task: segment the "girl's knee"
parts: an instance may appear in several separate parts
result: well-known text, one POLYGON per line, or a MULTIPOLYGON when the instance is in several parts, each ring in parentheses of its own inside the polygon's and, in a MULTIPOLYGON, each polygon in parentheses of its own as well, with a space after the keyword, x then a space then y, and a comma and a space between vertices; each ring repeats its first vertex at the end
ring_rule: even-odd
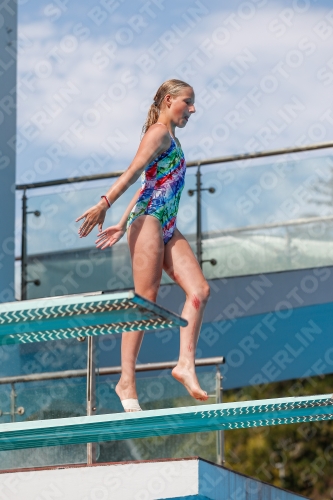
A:
POLYGON ((209 284, 205 281, 194 289, 191 294, 191 300, 194 305, 198 308, 198 306, 206 304, 209 298, 210 294, 210 288, 209 284))
POLYGON ((210 287, 208 283, 208 282, 205 281, 203 284, 201 293, 202 293, 203 299, 206 303, 208 301, 210 294, 210 287))

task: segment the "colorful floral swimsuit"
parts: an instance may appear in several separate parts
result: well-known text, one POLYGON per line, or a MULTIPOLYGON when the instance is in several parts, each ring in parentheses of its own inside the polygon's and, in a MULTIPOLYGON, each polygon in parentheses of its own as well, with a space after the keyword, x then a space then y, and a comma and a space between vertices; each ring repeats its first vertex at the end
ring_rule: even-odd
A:
POLYGON ((171 144, 169 148, 161 154, 148 165, 141 176, 141 189, 139 197, 135 205, 129 215, 127 223, 127 228, 131 225, 136 218, 142 215, 151 215, 157 218, 161 222, 164 245, 171 239, 175 229, 180 197, 184 186, 184 181, 186 166, 184 155, 180 146, 178 146, 171 134, 171 144))

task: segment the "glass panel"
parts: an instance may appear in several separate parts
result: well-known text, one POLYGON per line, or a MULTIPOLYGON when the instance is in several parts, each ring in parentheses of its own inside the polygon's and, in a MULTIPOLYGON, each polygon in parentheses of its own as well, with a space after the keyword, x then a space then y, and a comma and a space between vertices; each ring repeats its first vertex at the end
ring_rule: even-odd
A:
MULTIPOLYGON (((206 278, 218 278, 331 265, 333 261, 331 246, 333 221, 329 220, 299 224, 301 219, 324 217, 333 217, 333 161, 331 155, 289 160, 282 156, 274 162, 267 163, 267 157, 261 160, 236 162, 201 168, 202 176, 202 204, 203 260, 217 260, 216 267, 205 261, 203 267, 206 278), (208 187, 215 187, 215 194, 207 192, 208 187)), ((74 222, 75 218, 99 199, 100 193, 114 180, 108 181, 60 186, 57 193, 50 193, 50 188, 37 196, 40 191, 28 192, 28 211, 40 210, 42 216, 36 217, 32 212, 28 216, 28 280, 40 280, 40 286, 30 282, 28 286, 28 298, 68 294, 100 290, 118 290, 132 288, 133 283, 130 258, 126 237, 112 248, 101 251, 94 246, 96 233, 80 239, 77 234, 79 224, 74 222)), ((179 229, 187 238, 196 254, 196 168, 188 170, 185 187, 181 200, 177 223, 179 229), (189 196, 188 190, 194 190, 194 195, 189 196)), ((107 215, 105 227, 117 223, 139 184, 137 183, 122 196, 107 215)), ((163 272, 162 283, 171 283, 170 278, 163 272)))
POLYGON ((182 234, 190 235, 194 237, 196 233, 196 224, 197 220, 196 205, 196 175, 197 168, 189 168, 186 173, 185 181, 185 185, 181 196, 177 218, 177 226, 182 234), (191 192, 189 195, 189 190, 191 192))
MULTIPOLYGON (((105 192, 105 184, 110 185, 110 179, 97 186, 83 185, 66 185, 60 192, 43 194, 28 193, 28 212, 40 211, 41 215, 37 217, 32 213, 28 214, 27 233, 28 272, 27 299, 71 294, 101 290, 117 290, 133 288, 131 261, 126 236, 114 246, 103 251, 94 246, 97 230, 85 238, 79 238, 77 233, 80 223, 75 223, 75 219, 98 200, 101 192, 105 192), (39 284, 32 283, 39 279, 39 284)), ((195 197, 187 196, 187 190, 195 188, 195 176, 188 175, 178 217, 178 226, 182 232, 195 231, 196 218, 195 205, 195 197)), ((138 183, 129 188, 118 200, 106 216, 105 228, 118 222, 138 187, 138 183)), ((162 283, 172 283, 171 279, 163 272, 162 283)), ((194 249, 195 238, 190 234, 189 240, 194 249)), ((17 289, 17 296, 21 295, 17 289)))
MULTIPOLYGON (((28 298, 35 298, 101 290, 117 290, 133 287, 130 256, 125 236, 115 247, 101 251, 95 247, 97 228, 87 238, 79 238, 78 233, 79 223, 75 223, 75 219, 91 206, 99 200, 100 193, 105 191, 105 184, 110 185, 114 180, 106 180, 102 187, 98 185, 90 186, 75 185, 67 186, 61 192, 36 195, 29 194, 28 203, 29 211, 40 210, 41 216, 37 217, 33 214, 28 214, 28 268, 28 280, 40 280, 40 286, 29 282, 27 294, 28 298)), ((117 223, 125 209, 138 187, 136 184, 127 191, 107 214, 104 228, 117 223)))
POLYGON ((332 238, 333 234, 333 157, 323 157, 294 161, 279 160, 270 164, 253 165, 250 161, 225 167, 220 165, 213 168, 202 169, 203 188, 214 187, 217 191, 213 194, 203 191, 202 199, 203 259, 215 259, 218 265, 204 264, 204 273, 207 278, 218 278, 333 265, 332 238), (311 218, 315 218, 313 222, 301 223, 311 218), (320 217, 332 219, 315 221, 320 217))
MULTIPOLYGON (((216 462, 216 433, 212 432, 169 436, 100 443, 98 458, 99 462, 154 459, 159 458, 176 458, 199 455, 203 458, 216 462)), ((199 381, 211 397, 205 403, 195 400, 189 396, 185 388, 172 377, 171 370, 137 373, 137 388, 140 405, 144 410, 190 406, 205 404, 212 404, 216 402, 215 383, 216 367, 199 367, 197 371, 199 381)), ((98 376, 97 387, 97 410, 99 414, 123 412, 120 401, 114 390, 120 375, 98 376)))
MULTIPOLYGON (((1 377, 25 377, 26 381, 11 383, 6 383, 6 378, 0 378, 0 423, 53 419, 86 415, 86 377, 46 380, 29 381, 29 376, 38 376, 42 379, 46 377, 46 373, 62 372, 61 370, 86 368, 86 342, 61 341, 55 342, 37 343, 26 345, 0 346, 0 357, 2 361, 2 372, 1 377)), ((70 463, 86 463, 86 445, 66 445, 22 450, 0 451, 0 466, 1 470, 29 467, 38 467, 70 463)))
MULTIPOLYGON (((40 210, 41 214, 39 218, 32 214, 28 214, 28 255, 36 255, 43 253, 83 249, 93 247, 96 239, 97 228, 85 238, 80 238, 77 233, 82 222, 75 222, 76 218, 81 215, 90 207, 99 202, 101 193, 105 192, 106 188, 113 184, 116 179, 105 179, 101 185, 102 181, 61 186, 40 190, 36 190, 27 193, 28 199, 28 211, 40 210)), ((107 211, 104 227, 118 223, 125 209, 139 186, 137 182, 129 188, 117 201, 111 210, 107 211)))
POLYGON ((203 232, 208 232, 208 236, 223 229, 236 228, 260 224, 277 223, 303 218, 333 215, 333 157, 327 156, 294 160, 288 160, 283 156, 279 156, 275 162, 271 162, 266 158, 262 159, 260 164, 256 164, 252 161, 234 162, 225 166, 221 164, 212 166, 202 167, 202 188, 214 187, 217 191, 213 194, 203 191, 202 196, 203 217, 202 226, 203 232))
POLYGON ((208 262, 204 264, 205 275, 207 279, 257 274, 300 269, 333 265, 333 222, 321 222, 252 231, 241 230, 237 232, 218 236, 218 233, 213 237, 203 241, 204 259, 215 259, 218 263, 212 267, 208 262))
POLYGON ((91 248, 66 252, 60 252, 28 257, 28 280, 37 279, 41 282, 39 287, 30 282, 28 286, 28 299, 34 298, 64 295, 101 290, 120 290, 133 287, 132 271, 129 252, 127 243, 119 243, 114 247, 101 251, 95 248, 91 248))

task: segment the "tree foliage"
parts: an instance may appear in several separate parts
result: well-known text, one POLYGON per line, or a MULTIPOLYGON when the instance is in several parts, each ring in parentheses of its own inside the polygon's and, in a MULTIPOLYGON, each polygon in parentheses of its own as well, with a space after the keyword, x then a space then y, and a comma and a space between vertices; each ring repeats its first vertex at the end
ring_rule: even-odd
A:
MULTIPOLYGON (((268 427, 230 430, 225 432, 225 444, 226 466, 232 469, 269 483, 303 495, 314 500, 333 500, 333 421, 320 421, 281 425, 268 427)), ((238 391, 225 391, 224 402, 247 400, 278 398, 294 396, 302 396, 332 393, 333 375, 328 375, 299 380, 267 384, 262 386, 248 387, 238 391)))

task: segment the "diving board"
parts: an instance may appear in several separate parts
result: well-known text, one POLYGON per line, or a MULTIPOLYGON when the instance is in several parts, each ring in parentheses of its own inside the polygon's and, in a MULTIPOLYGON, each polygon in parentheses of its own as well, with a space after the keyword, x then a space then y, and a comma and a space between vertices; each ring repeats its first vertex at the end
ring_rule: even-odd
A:
POLYGON ((179 316, 144 298, 132 291, 114 293, 100 292, 11 302, 0 304, 0 345, 6 344, 38 342, 92 336, 123 333, 127 331, 148 330, 183 326, 187 326, 187 321, 179 316))
POLYGON ((0 450, 9 450, 50 446, 111 441, 167 435, 256 427, 326 420, 333 420, 333 400, 331 394, 313 396, 273 399, 175 408, 128 413, 109 414, 26 422, 9 423, 0 425, 0 450))

